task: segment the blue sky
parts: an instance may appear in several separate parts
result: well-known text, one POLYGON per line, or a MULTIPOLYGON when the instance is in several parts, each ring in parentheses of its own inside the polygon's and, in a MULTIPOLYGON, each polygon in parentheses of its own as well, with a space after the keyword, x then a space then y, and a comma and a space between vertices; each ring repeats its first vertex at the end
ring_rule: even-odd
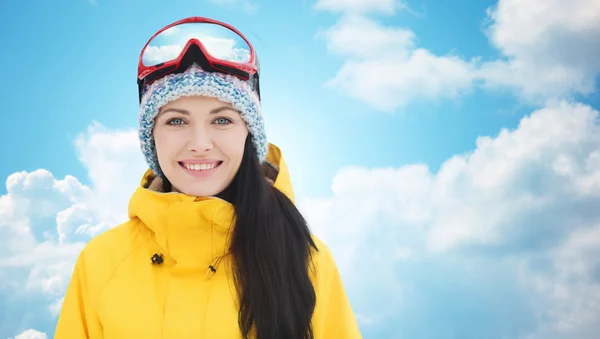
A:
POLYGON ((6 248, 0 274, 0 338, 52 338, 56 316, 77 253, 90 237, 124 220, 127 201, 145 167, 136 140, 138 104, 135 78, 140 49, 155 31, 176 20, 197 14, 231 23, 248 37, 260 54, 263 103, 269 139, 282 148, 289 165, 299 204, 315 231, 330 246, 337 260, 364 338, 591 338, 600 328, 591 315, 600 313, 600 160, 599 92, 600 6, 584 1, 505 0, 468 2, 313 0, 270 2, 249 0, 143 1, 112 2, 79 0, 67 2, 0 2, 0 27, 4 68, 0 85, 4 107, 0 128, 1 176, 7 184, 0 188, 0 242, 6 248))

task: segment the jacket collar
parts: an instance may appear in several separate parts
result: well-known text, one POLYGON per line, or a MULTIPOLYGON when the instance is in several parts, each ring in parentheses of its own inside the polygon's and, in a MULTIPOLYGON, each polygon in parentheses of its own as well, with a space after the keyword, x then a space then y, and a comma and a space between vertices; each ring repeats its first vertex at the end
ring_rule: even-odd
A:
MULTIPOLYGON (((138 219, 153 233, 156 244, 166 259, 179 266, 192 267, 206 267, 218 257, 225 255, 228 251, 229 237, 233 228, 234 212, 234 206, 228 202, 216 197, 196 197, 181 193, 169 192, 162 192, 162 179, 154 175, 151 170, 147 170, 140 183, 130 200, 128 214, 130 219, 138 219)), ((264 165, 265 175, 274 186, 294 201, 294 196, 287 167, 280 149, 273 144, 269 144, 269 149, 267 160, 264 165)))

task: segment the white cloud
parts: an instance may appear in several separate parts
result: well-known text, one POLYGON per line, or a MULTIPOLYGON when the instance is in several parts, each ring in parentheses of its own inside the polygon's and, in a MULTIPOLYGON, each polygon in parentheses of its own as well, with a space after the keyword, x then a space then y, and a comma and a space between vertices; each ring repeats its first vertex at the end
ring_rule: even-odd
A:
POLYGON ((588 106, 562 101, 555 101, 525 117, 515 130, 502 130, 496 137, 480 137, 473 152, 448 158, 437 173, 430 172, 426 166, 416 164, 394 169, 347 168, 338 173, 332 185, 332 198, 300 200, 300 205, 314 231, 331 246, 360 313, 367 321, 363 325, 385 321, 394 322, 405 336, 412 337, 423 332, 410 332, 409 322, 420 324, 419 312, 458 312, 462 315, 440 314, 455 321, 465 318, 464 312, 483 313, 490 322, 475 329, 470 324, 452 324, 460 337, 461 330, 470 337, 516 337, 517 333, 531 332, 531 338, 593 338, 600 328, 592 316, 600 310, 598 283, 600 279, 600 244, 598 235, 600 220, 600 136, 599 113, 588 106), (365 290, 376 290, 387 298, 384 302, 371 294, 368 299, 360 297, 365 290), (488 300, 486 307, 469 304, 463 297, 488 300), (513 317, 504 319, 503 307, 515 307, 513 317))
MULTIPOLYGON (((42 169, 28 173, 18 172, 11 175, 6 180, 7 194, 0 196, 0 244, 4 250, 5 257, 0 263, 3 281, 0 287, 0 298, 6 293, 19 298, 28 306, 22 309, 10 304, 12 299, 0 300, 9 306, 0 304, 0 309, 11 309, 11 318, 19 323, 36 315, 47 319, 58 316, 62 303, 62 297, 69 281, 75 259, 87 241, 97 234, 126 220, 128 200, 137 186, 146 167, 140 152, 136 130, 111 131, 94 122, 86 133, 81 134, 75 142, 79 159, 87 169, 92 185, 88 188, 71 175, 59 180, 49 172, 42 169), (36 299, 39 304, 26 303, 25 298, 36 299)), ((43 333, 30 330, 22 333, 18 338, 46 338, 43 333)), ((5 332, 9 319, 0 321, 0 337, 6 337, 5 332)), ((33 327, 38 323, 25 324, 33 327)))
POLYGON ((390 111, 405 105, 410 101, 418 99, 452 98, 470 91, 475 75, 476 61, 465 61, 460 56, 451 55, 437 56, 424 49, 414 47, 414 33, 406 29, 383 26, 375 21, 364 17, 350 16, 341 18, 336 25, 319 34, 327 41, 327 49, 333 53, 349 57, 335 76, 327 82, 328 86, 344 91, 381 110, 390 111))
MULTIPOLYGON (((69 260, 63 260, 55 264, 45 265, 35 265, 30 272, 26 287, 28 290, 39 291, 49 294, 55 295, 59 295, 65 291, 68 284, 68 280, 72 272, 72 262, 69 260)), ((70 253, 71 256, 66 258, 72 259, 74 253, 70 253)))
POLYGON ((600 312, 600 222, 596 227, 577 230, 570 234, 563 244, 544 258, 552 263, 553 269, 548 272, 532 272, 521 266, 521 277, 524 283, 529 286, 537 298, 546 299, 545 303, 539 303, 535 309, 536 316, 542 319, 550 319, 555 320, 546 324, 530 335, 526 339, 549 338, 595 338, 600 329, 597 316, 600 312), (552 303, 553 307, 546 307, 548 302, 552 303))
POLYGON ((37 170, 30 173, 18 172, 11 175, 6 179, 7 194, 0 198, 0 238, 6 240, 5 253, 8 257, 0 263, 0 267, 9 266, 32 265, 40 260, 53 260, 62 255, 64 250, 68 252, 71 248, 70 246, 62 247, 55 250, 53 243, 57 240, 58 236, 57 230, 47 226, 55 223, 57 213, 74 204, 82 203, 90 196, 91 192, 88 188, 80 184, 76 178, 67 176, 64 180, 56 180, 47 170, 37 170))
POLYGON ((47 337, 46 333, 43 333, 33 329, 28 329, 15 337, 14 339, 47 339, 47 337))
POLYGON ((478 139, 477 148, 472 154, 454 157, 445 163, 438 174, 431 198, 439 204, 432 213, 437 217, 429 241, 430 248, 440 250, 450 248, 462 242, 474 242, 491 245, 503 243, 502 235, 515 241, 532 241, 535 233, 545 231, 561 233, 577 225, 580 215, 572 213, 580 208, 586 209, 591 206, 566 204, 566 198, 575 203, 581 199, 598 199, 600 195, 600 163, 598 159, 600 152, 600 128, 596 123, 598 112, 586 106, 561 101, 552 103, 548 106, 523 119, 515 131, 502 130, 496 138, 483 137, 478 139), (539 225, 527 224, 532 219, 541 219, 543 211, 553 210, 553 218, 539 225))
POLYGON ((397 56, 408 57, 411 49, 414 47, 415 36, 413 32, 407 29, 382 26, 375 22, 364 17, 356 16, 349 16, 341 19, 337 24, 319 34, 328 41, 327 47, 330 52, 344 56, 364 58, 372 58, 389 56, 392 57, 397 56))
POLYGON ((209 32, 197 32, 185 33, 191 31, 186 29, 185 32, 178 34, 181 30, 175 26, 161 33, 154 39, 150 43, 144 51, 143 58, 144 65, 150 65, 175 59, 181 52, 190 39, 197 38, 201 40, 204 46, 211 55, 215 57, 242 62, 247 62, 250 57, 250 52, 245 42, 241 39, 235 37, 235 33, 228 30, 224 30, 218 33, 225 36, 211 36, 209 32), (235 46, 239 40, 241 46, 235 46))
POLYGON ((177 44, 172 44, 170 45, 164 45, 158 46, 148 45, 144 51, 143 58, 143 63, 146 65, 152 65, 174 59, 180 54, 184 46, 177 44))
POLYGON ((450 53, 439 55, 416 45, 414 32, 406 28, 381 24, 366 16, 375 9, 384 13, 392 13, 393 1, 362 2, 347 0, 323 0, 317 2, 316 9, 335 10, 342 13, 337 23, 323 32, 318 33, 324 40, 329 52, 347 58, 336 75, 327 82, 331 87, 344 92, 380 110, 391 111, 403 107, 412 101, 454 98, 469 92, 477 85, 487 89, 513 89, 522 99, 541 104, 551 98, 566 97, 574 93, 588 94, 596 90, 595 80, 600 71, 600 15, 600 1, 580 0, 568 2, 557 0, 499 0, 497 6, 488 11, 488 24, 484 33, 501 54, 498 59, 482 62, 478 56, 468 59, 463 56, 450 53))
MULTIPOLYGON (((319 229, 326 238, 331 231, 338 236, 358 238, 367 230, 361 225, 376 213, 383 213, 404 224, 431 226, 427 241, 427 248, 432 251, 446 251, 465 244, 500 246, 508 241, 518 242, 531 240, 532 233, 545 230, 539 227, 548 227, 548 232, 567 232, 581 223, 586 224, 583 212, 591 213, 590 206, 584 202, 600 200, 600 126, 596 123, 599 113, 588 106, 558 100, 522 119, 517 129, 513 131, 503 129, 496 138, 482 137, 477 140, 477 148, 469 154, 457 155, 447 160, 436 174, 431 173, 425 165, 411 165, 396 169, 379 169, 349 168, 342 171, 335 177, 332 188, 336 200, 312 200, 307 202, 306 209, 320 221, 333 214, 331 223, 343 225, 343 232, 326 223, 319 229), (553 217, 542 225, 526 224, 540 212, 553 210, 553 217), (342 221, 337 221, 337 207, 342 216, 346 210, 353 210, 353 215, 346 215, 342 221), (355 200, 357 196, 374 197, 370 199, 355 200)), ((600 217, 592 213, 590 217, 600 217)))
POLYGON ((500 0, 495 8, 489 10, 488 14, 491 24, 488 28, 487 34, 492 44, 501 51, 505 59, 485 64, 482 69, 482 76, 490 86, 510 86, 522 91, 524 97, 545 98, 565 95, 574 91, 587 94, 595 90, 595 77, 600 71, 600 33, 600 2, 591 0, 576 0, 567 2, 559 0, 500 0))
POLYGON ((377 13, 390 15, 395 13, 399 10, 408 8, 405 2, 400 0, 372 0, 368 1, 358 0, 318 0, 315 5, 315 9, 346 13, 377 13))
MULTIPOLYGON (((246 62, 250 60, 250 52, 246 44, 243 40, 231 37, 202 36, 202 42, 204 46, 212 56, 229 60, 234 60, 240 62, 246 62), (240 46, 235 47, 238 41, 240 42, 240 46)), ((198 34, 188 34, 182 38, 178 48, 181 52, 182 47, 192 38, 198 37, 198 34)))
POLYGON ((79 159, 88 171, 88 175, 92 183, 91 187, 94 193, 90 203, 94 208, 95 213, 100 216, 99 220, 106 223, 119 223, 127 217, 127 206, 131 194, 139 184, 142 174, 147 167, 139 147, 137 131, 132 129, 115 131, 109 130, 97 123, 93 123, 84 134, 79 135, 75 142, 79 159))
POLYGON ((58 298, 52 303, 48 306, 49 311, 53 318, 55 319, 59 316, 62 306, 64 299, 64 297, 60 297, 62 298, 58 298))

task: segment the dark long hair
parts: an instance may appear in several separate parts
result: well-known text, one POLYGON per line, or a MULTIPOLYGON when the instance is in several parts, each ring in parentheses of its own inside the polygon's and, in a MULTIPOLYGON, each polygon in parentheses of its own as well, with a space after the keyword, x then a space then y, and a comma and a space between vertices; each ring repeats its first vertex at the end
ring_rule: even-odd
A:
POLYGON ((257 339, 313 339, 311 321, 316 301, 316 294, 310 279, 311 248, 317 249, 305 220, 289 198, 266 180, 264 168, 260 164, 249 135, 246 141, 242 162, 228 192, 235 209, 236 218, 230 246, 233 262, 233 273, 240 301, 239 318, 239 325, 244 338, 249 338, 252 332, 257 339))

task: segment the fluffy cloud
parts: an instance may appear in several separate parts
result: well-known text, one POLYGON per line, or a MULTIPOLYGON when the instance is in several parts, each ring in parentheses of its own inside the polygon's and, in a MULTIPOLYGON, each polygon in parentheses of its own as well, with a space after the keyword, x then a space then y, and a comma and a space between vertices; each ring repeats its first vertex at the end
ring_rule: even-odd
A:
MULTIPOLYGON (((90 205, 94 206, 95 212, 99 214, 102 221, 114 224, 120 222, 126 218, 128 202, 131 194, 139 184, 142 174, 147 167, 139 147, 137 131, 132 129, 115 131, 109 130, 99 124, 94 122, 85 133, 80 135, 75 142, 78 157, 87 170, 92 184, 93 196, 90 205)), ((76 211, 70 213, 82 213, 76 211)))
POLYGON ((515 131, 502 130, 496 138, 479 138, 476 151, 466 156, 457 156, 445 163, 437 176, 431 199, 437 202, 433 213, 435 220, 428 244, 431 249, 443 250, 464 242, 497 246, 511 246, 535 248, 551 245, 560 240, 564 234, 580 224, 587 225, 598 217, 594 207, 600 200, 600 128, 596 123, 598 112, 587 106, 558 102, 546 107, 523 119, 515 131), (547 219, 542 216, 551 210, 552 214, 547 219), (545 233, 544 239, 537 238, 540 233, 545 233))
POLYGON ((531 290, 537 298, 533 311, 538 319, 551 319, 528 336, 528 338, 595 338, 600 328, 596 315, 600 313, 600 222, 596 221, 593 227, 576 230, 566 238, 563 244, 545 254, 534 259, 533 264, 540 266, 539 262, 552 264, 548 268, 531 270, 532 261, 529 262, 529 267, 521 267, 520 278, 531 290))
POLYGON ((587 0, 579 0, 568 2, 556 0, 549 1, 535 0, 520 1, 514 0, 499 0, 496 6, 488 10, 485 33, 492 45, 499 50, 499 59, 483 62, 476 56, 471 59, 452 54, 437 55, 414 44, 415 34, 407 28, 383 25, 367 15, 374 12, 391 14, 400 8, 407 8, 398 2, 388 1, 360 2, 348 0, 320 0, 316 5, 317 9, 343 13, 335 25, 319 33, 331 53, 344 57, 345 61, 337 73, 327 84, 381 110, 390 111, 403 107, 411 101, 452 98, 469 93, 477 84, 489 89, 512 89, 523 99, 542 104, 547 99, 568 96, 575 93, 590 94, 595 88, 595 79, 600 70, 600 40, 596 38, 600 33, 600 3, 587 0))
POLYGON ((344 234, 351 237, 362 236, 364 219, 378 213, 383 213, 404 224, 430 227, 426 244, 429 251, 447 251, 463 245, 503 246, 535 248, 551 245, 579 224, 587 225, 598 216, 593 205, 600 202, 600 128, 596 123, 599 113, 588 106, 558 100, 522 119, 517 129, 511 131, 504 129, 495 137, 480 137, 476 142, 477 148, 469 154, 455 156, 445 162, 436 174, 431 173, 426 166, 417 164, 395 169, 346 168, 338 174, 331 185, 334 195, 342 200, 316 202, 317 206, 307 208, 314 214, 325 215, 339 206, 341 214, 349 205, 355 213, 334 224, 343 225, 344 234), (539 222, 548 209, 554 212, 544 223, 531 223, 532 219, 539 222), (539 232, 544 232, 547 243, 534 239, 539 232), (375 200, 363 199, 356 201, 357 196, 375 197, 375 200))
POLYGON ((326 85, 346 92, 379 109, 389 111, 405 105, 411 100, 422 99, 451 98, 470 91, 476 72, 476 61, 466 61, 460 57, 452 55, 437 56, 425 49, 415 48, 413 32, 407 29, 384 26, 371 19, 359 16, 349 16, 341 18, 336 25, 318 34, 327 41, 327 48, 331 52, 348 58, 334 78, 330 79, 326 85))
POLYGON ((436 174, 423 165, 415 164, 396 169, 347 168, 337 174, 333 182, 331 198, 305 199, 300 205, 316 233, 331 245, 367 333, 376 337, 386 335, 375 331, 383 322, 394 323, 394 332, 409 337, 443 337, 451 331, 460 338, 482 338, 522 337, 529 332, 529 338, 592 338, 600 329, 593 315, 599 313, 600 251, 600 131, 598 112, 587 106, 557 100, 525 117, 514 131, 502 130, 496 137, 479 137, 475 151, 448 159, 436 174), (375 292, 367 299, 359 296, 366 290, 375 292), (475 326, 465 318, 476 318, 479 323, 475 326), (436 330, 427 327, 432 320, 436 321, 436 330))
POLYGON ((525 97, 543 98, 563 95, 574 91, 588 94, 595 90, 595 77, 600 71, 600 38, 600 2, 588 0, 576 0, 567 2, 558 0, 500 0, 496 6, 488 12, 491 23, 486 33, 491 43, 498 48, 505 59, 483 65, 482 76, 490 86, 511 86, 521 91, 525 97))
POLYGON ((318 0, 314 7, 319 10, 326 10, 335 12, 350 13, 370 13, 393 14, 399 10, 407 8, 407 6, 403 1, 397 0, 372 0, 368 1, 354 0, 318 0))
POLYGON ((29 329, 16 336, 14 339, 47 339, 47 335, 44 333, 37 331, 33 329, 29 329))
MULTIPOLYGON (((62 299, 70 277, 75 259, 86 242, 95 235, 125 220, 128 200, 145 168, 139 148, 135 131, 109 131, 95 122, 86 132, 78 137, 75 144, 79 158, 88 171, 92 185, 88 187, 72 176, 57 180, 50 172, 42 169, 31 172, 16 172, 6 179, 7 194, 0 196, 0 243, 5 257, 0 262, 1 281, 0 288, 0 309, 10 309, 12 313, 0 319, 0 337, 5 338, 15 335, 15 327, 21 330, 41 324, 39 319, 46 319, 43 323, 53 324, 62 304, 62 299)), ((26 330, 15 338, 46 338, 45 334, 32 330, 26 330)))
POLYGON ((334 26, 320 33, 328 42, 327 48, 329 52, 348 57, 373 58, 388 56, 395 56, 400 55, 408 58, 410 50, 414 48, 415 36, 413 32, 407 29, 389 27, 385 27, 363 17, 357 16, 349 16, 342 19, 334 26))

